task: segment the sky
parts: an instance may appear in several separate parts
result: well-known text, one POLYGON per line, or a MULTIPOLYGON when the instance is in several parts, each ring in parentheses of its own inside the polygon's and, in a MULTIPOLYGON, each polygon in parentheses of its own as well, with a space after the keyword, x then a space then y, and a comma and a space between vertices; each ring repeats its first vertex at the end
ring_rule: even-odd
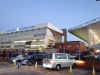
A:
MULTIPOLYGON (((92 0, 0 0, 0 31, 4 31, 8 30, 22 27, 31 26, 37 24, 45 23, 48 22, 52 24, 60 29, 66 28, 67 30, 71 28, 75 27, 89 21, 94 19, 100 17, 100 1, 92 0)), ((68 32, 68 36, 67 40, 70 41, 80 41, 82 40, 73 35, 69 33, 68 32)))

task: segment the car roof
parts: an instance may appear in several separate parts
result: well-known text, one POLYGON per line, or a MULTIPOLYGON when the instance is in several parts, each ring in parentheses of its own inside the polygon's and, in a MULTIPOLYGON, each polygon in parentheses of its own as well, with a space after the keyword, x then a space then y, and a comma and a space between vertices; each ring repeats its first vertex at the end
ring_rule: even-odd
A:
POLYGON ((70 54, 65 54, 68 55, 72 55, 70 54))
POLYGON ((49 53, 52 54, 67 54, 65 53, 49 53))

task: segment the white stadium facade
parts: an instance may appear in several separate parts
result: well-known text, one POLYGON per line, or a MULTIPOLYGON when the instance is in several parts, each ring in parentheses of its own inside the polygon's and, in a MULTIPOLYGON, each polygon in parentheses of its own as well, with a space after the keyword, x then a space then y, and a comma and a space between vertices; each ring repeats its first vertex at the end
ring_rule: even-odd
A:
POLYGON ((56 27, 49 23, 41 23, 43 24, 39 24, 31 26, 19 28, 14 29, 5 31, 1 31, 0 34, 0 48, 3 49, 8 49, 12 48, 10 49, 17 48, 25 48, 29 49, 36 50, 36 49, 40 51, 38 52, 41 52, 43 48, 48 48, 49 45, 52 46, 56 45, 54 44, 58 42, 62 42, 62 40, 63 30, 60 29, 56 27))

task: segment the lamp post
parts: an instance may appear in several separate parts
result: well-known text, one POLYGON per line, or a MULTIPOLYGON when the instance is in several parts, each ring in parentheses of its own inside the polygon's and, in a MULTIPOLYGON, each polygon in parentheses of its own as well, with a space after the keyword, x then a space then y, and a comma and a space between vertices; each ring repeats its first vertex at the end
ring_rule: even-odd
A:
POLYGON ((42 48, 42 55, 44 51, 43 45, 42 48))
POLYGON ((63 53, 65 53, 65 47, 63 47, 63 53))
POLYGON ((77 45, 78 51, 79 59, 80 61, 80 47, 77 45))
POLYGON ((100 45, 98 46, 99 48, 99 62, 100 60, 100 45))

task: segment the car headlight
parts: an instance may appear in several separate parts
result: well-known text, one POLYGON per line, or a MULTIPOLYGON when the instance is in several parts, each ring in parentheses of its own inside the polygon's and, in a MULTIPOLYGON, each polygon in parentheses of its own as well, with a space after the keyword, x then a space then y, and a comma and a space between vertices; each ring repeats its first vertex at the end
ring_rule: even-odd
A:
POLYGON ((54 62, 55 61, 51 60, 50 63, 53 64, 54 62))

